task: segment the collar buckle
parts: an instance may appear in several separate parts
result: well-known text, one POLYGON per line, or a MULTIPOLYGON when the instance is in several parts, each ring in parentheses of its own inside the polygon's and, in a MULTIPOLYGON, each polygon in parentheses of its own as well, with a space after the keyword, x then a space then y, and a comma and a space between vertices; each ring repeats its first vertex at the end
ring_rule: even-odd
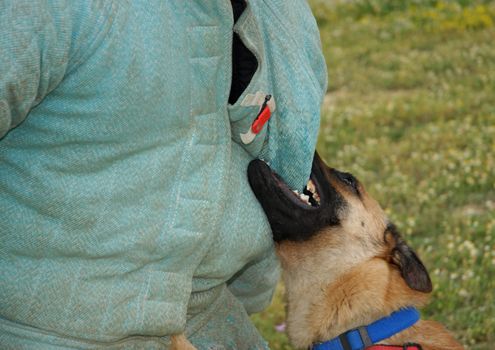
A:
POLYGON ((358 332, 362 342, 364 350, 365 349, 373 345, 373 343, 371 340, 367 330, 366 326, 362 326, 357 328, 348 331, 342 334, 338 337, 342 346, 343 350, 353 350, 353 348, 350 343, 348 336, 351 332, 358 332))
POLYGON ((370 338, 367 328, 364 326, 362 326, 357 328, 358 331, 364 346, 364 348, 366 348, 372 345, 373 345, 373 343, 370 338))

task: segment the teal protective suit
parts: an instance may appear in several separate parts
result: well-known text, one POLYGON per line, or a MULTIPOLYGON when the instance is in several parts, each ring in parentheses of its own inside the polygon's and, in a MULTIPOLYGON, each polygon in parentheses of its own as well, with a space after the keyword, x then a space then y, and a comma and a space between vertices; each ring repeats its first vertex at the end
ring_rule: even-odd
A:
POLYGON ((170 335, 184 332, 198 349, 254 349, 267 347, 248 319, 248 313, 259 311, 268 304, 279 276, 268 223, 247 182, 246 167, 251 158, 264 158, 295 189, 303 187, 309 175, 318 130, 320 106, 326 87, 326 75, 316 23, 305 0, 251 0, 235 27, 229 0, 188 1, 92 0, 5 0, 0 2, 0 349, 167 349, 170 335), (227 103, 231 84, 233 29, 258 60, 258 68, 246 90, 234 104, 227 103), (272 117, 252 143, 244 144, 239 137, 248 130, 260 109, 252 97, 257 94, 272 94, 276 107, 272 117))

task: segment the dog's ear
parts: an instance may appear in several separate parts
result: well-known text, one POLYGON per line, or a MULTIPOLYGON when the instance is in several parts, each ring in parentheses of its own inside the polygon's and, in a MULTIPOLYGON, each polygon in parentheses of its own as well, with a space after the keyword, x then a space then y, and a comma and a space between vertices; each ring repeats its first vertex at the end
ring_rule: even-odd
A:
POLYGON ((391 242, 387 242, 392 246, 389 255, 390 263, 397 266, 401 272, 401 274, 406 283, 410 288, 421 292, 428 293, 432 291, 432 283, 429 275, 425 267, 417 255, 405 242, 398 233, 393 225, 389 225, 387 229, 386 237, 392 237, 391 242))

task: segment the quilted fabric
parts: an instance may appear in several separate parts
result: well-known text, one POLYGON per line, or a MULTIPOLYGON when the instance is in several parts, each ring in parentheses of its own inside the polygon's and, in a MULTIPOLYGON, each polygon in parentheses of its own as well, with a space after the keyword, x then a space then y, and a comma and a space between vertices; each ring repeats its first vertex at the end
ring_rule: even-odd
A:
POLYGON ((199 349, 258 349, 267 347, 248 319, 247 313, 259 311, 269 303, 278 275, 269 226, 247 183, 246 166, 255 157, 265 158, 293 188, 302 188, 308 177, 318 129, 320 104, 326 87, 326 74, 315 22, 306 3, 298 0, 251 0, 234 29, 260 63, 252 81, 236 103, 228 104, 231 75, 232 11, 229 1, 5 0, 0 5, 0 349, 167 349, 170 335, 184 331, 199 349), (278 107, 267 126, 251 145, 243 145, 238 135, 249 128, 259 109, 255 106, 242 106, 243 97, 261 91, 274 95, 278 107))

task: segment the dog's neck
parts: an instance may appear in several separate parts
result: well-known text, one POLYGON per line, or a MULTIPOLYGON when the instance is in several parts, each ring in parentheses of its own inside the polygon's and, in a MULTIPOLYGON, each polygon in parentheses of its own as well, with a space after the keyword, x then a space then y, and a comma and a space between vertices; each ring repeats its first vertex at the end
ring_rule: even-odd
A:
POLYGON ((399 273, 388 268, 385 261, 381 259, 374 259, 363 266, 358 265, 338 276, 325 275, 325 281, 321 281, 322 274, 306 274, 299 269, 284 272, 284 280, 286 287, 287 305, 287 324, 289 336, 295 346, 304 348, 316 342, 329 340, 350 329, 365 325, 388 315, 399 308, 409 306, 418 306, 426 302, 426 295, 415 295, 413 299, 410 291, 400 277, 399 273))

